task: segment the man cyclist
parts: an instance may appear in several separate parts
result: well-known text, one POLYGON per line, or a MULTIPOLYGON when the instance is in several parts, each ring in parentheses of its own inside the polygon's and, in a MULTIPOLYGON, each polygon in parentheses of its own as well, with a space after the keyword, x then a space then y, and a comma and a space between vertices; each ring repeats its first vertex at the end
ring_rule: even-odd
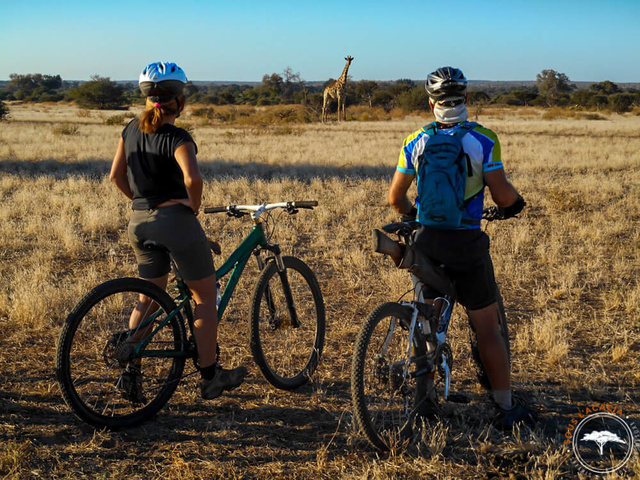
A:
MULTIPOLYGON (((503 218, 513 217, 523 209, 525 202, 507 178, 501 160, 500 144, 495 132, 477 125, 472 128, 468 124, 469 131, 461 137, 462 148, 467 159, 468 169, 461 220, 457 228, 436 228, 422 224, 416 235, 415 247, 436 263, 443 265, 455 283, 458 301, 466 308, 470 322, 477 335, 480 357, 489 377, 492 395, 497 407, 497 425, 507 429, 519 422, 533 423, 533 414, 511 395, 510 368, 507 347, 499 329, 497 303, 497 289, 489 248, 489 238, 480 228, 484 197, 484 187, 487 186, 503 218)), ((398 213, 415 218, 419 214, 421 198, 424 202, 428 192, 420 191, 422 182, 418 182, 418 209, 407 198, 407 192, 419 169, 419 162, 424 161, 425 147, 431 135, 452 135, 465 124, 468 116, 466 105, 467 97, 467 81, 460 69, 445 66, 428 75, 426 86, 430 105, 436 120, 434 129, 424 128, 410 135, 404 140, 397 167, 388 192, 389 203, 398 213)))

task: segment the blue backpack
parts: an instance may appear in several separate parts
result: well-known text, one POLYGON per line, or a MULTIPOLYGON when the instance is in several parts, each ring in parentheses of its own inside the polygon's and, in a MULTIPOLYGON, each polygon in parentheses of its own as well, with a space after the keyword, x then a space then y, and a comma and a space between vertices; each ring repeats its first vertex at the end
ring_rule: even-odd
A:
POLYGON ((466 122, 461 125, 453 135, 439 134, 435 123, 425 126, 424 130, 430 137, 427 142, 423 154, 418 158, 417 186, 419 199, 418 212, 418 221, 423 225, 439 229, 455 229, 460 227, 463 220, 463 211, 466 204, 464 199, 467 177, 471 175, 470 159, 463 151, 462 138, 479 124, 473 122, 466 122))

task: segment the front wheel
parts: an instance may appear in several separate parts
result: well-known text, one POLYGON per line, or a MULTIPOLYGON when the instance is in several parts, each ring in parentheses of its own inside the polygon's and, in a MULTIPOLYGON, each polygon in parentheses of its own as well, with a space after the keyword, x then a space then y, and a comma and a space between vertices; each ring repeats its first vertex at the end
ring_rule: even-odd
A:
POLYGON ((415 405, 421 403, 426 391, 426 350, 424 338, 417 330, 411 340, 409 331, 413 309, 396 303, 387 303, 380 306, 371 313, 361 328, 356 341, 351 370, 351 390, 354 413, 361 431, 373 446, 381 450, 388 450, 399 445, 406 439, 404 433, 408 424, 412 422, 412 414, 415 405))
POLYGON ((285 390, 293 390, 307 383, 317 367, 324 346, 325 324, 325 311, 321 290, 314 274, 306 264, 295 257, 283 256, 284 271, 279 272, 276 261, 270 261, 260 274, 253 293, 252 300, 250 335, 250 343, 253 357, 266 379, 275 387, 285 390))
POLYGON ((183 319, 179 312, 170 317, 167 324, 159 328, 176 306, 169 294, 150 282, 134 278, 121 278, 99 285, 86 295, 68 316, 62 330, 57 348, 56 375, 64 400, 80 419, 96 427, 116 428, 135 425, 151 417, 163 407, 175 391, 181 377, 186 357, 187 341, 183 319), (137 329, 130 330, 132 311, 143 321, 137 329), (139 342, 157 328, 152 339, 144 348, 139 348, 139 342))

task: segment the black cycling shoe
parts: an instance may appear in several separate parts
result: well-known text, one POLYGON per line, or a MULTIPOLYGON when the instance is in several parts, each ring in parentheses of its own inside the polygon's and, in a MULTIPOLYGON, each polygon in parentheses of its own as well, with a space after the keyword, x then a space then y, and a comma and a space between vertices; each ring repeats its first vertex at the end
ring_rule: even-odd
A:
POLYGON ((146 403, 146 399, 142 390, 142 374, 139 366, 133 365, 129 365, 123 372, 117 382, 117 385, 123 398, 135 404, 142 404, 146 403))
POLYGON ((511 430, 517 424, 523 424, 533 428, 537 421, 537 417, 536 413, 529 409, 523 400, 515 397, 513 399, 513 406, 509 409, 505 409, 497 405, 497 413, 495 418, 494 425, 498 428, 505 431, 511 430))
POLYGON ((229 370, 223 368, 218 364, 216 364, 216 373, 212 380, 206 380, 202 379, 200 385, 202 399, 214 399, 220 396, 223 392, 232 390, 238 387, 244 380, 248 373, 247 367, 241 366, 229 370))

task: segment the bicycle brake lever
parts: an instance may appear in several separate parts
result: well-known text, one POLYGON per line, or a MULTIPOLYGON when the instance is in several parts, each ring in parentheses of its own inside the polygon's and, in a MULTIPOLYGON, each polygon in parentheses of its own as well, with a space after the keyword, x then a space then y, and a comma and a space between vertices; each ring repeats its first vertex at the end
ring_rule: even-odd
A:
POLYGON ((246 212, 242 212, 235 210, 229 210, 226 212, 228 216, 236 218, 240 218, 248 214, 246 212))

